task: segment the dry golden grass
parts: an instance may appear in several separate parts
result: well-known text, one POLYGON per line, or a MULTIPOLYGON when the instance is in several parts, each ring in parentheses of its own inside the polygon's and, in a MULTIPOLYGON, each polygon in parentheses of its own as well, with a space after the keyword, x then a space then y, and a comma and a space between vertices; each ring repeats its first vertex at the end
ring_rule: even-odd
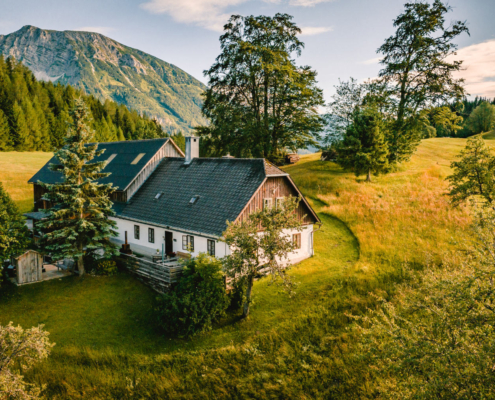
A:
POLYGON ((291 174, 304 193, 312 197, 315 203, 321 211, 337 217, 346 223, 359 240, 360 248, 360 261, 351 269, 368 273, 380 272, 407 262, 413 264, 424 265, 426 257, 433 256, 438 262, 444 253, 454 248, 456 241, 462 240, 470 223, 470 216, 465 208, 452 208, 446 195, 448 183, 445 179, 450 173, 450 163, 465 145, 466 139, 436 138, 423 141, 411 161, 404 165, 397 172, 374 178, 372 183, 364 183, 364 177, 356 178, 353 174, 343 172, 339 166, 333 163, 319 161, 319 154, 303 156, 301 163, 285 168, 291 174))
POLYGON ((26 182, 54 155, 52 153, 38 152, 0 152, 0 181, 11 197, 17 205, 22 213, 31 211, 33 207, 33 189, 32 185, 26 182))

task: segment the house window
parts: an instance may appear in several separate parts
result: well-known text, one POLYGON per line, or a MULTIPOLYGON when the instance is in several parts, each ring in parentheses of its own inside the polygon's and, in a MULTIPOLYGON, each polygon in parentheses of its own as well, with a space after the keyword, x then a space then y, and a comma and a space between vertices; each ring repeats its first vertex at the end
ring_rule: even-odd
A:
POLYGON ((155 233, 153 228, 149 228, 148 231, 148 240, 150 243, 154 243, 155 241, 155 233))
POLYGON ((215 256, 215 241, 213 240, 209 240, 208 238, 207 243, 207 251, 210 256, 215 256))
POLYGON ((182 238, 182 249, 188 251, 194 252, 194 236, 187 235, 183 235, 182 238))
POLYGON ((266 209, 272 208, 273 200, 272 198, 264 198, 263 201, 263 208, 266 209))
POLYGON ((295 250, 296 249, 301 249, 301 233, 296 233, 298 234, 293 234, 292 237, 295 250))
POLYGON ((276 198, 276 208, 279 209, 283 208, 284 197, 280 197, 276 198))
POLYGON ((134 225, 134 238, 138 240, 140 239, 140 226, 136 225, 134 225))

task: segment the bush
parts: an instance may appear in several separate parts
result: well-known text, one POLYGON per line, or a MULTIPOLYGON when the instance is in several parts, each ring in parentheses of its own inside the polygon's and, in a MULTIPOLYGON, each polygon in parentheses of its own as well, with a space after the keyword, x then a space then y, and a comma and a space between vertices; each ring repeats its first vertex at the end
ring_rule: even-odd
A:
POLYGON ((88 274, 100 276, 110 276, 115 274, 118 270, 116 262, 108 258, 104 258, 95 251, 88 251, 84 256, 84 261, 85 269, 88 274))
POLYGON ((91 274, 101 276, 111 276, 117 273, 118 269, 115 261, 106 259, 107 260, 101 260, 97 261, 96 265, 91 272, 91 274))
POLYGON ((200 254, 199 256, 188 261, 178 284, 168 292, 159 297, 155 308, 158 318, 158 323, 165 332, 182 336, 189 336, 212 329, 213 323, 223 316, 229 304, 229 300, 225 290, 224 277, 222 270, 222 265, 220 261, 205 254, 200 254))
POLYGON ((322 151, 321 158, 322 161, 334 161, 337 159, 338 155, 336 148, 332 145, 331 147, 322 151))

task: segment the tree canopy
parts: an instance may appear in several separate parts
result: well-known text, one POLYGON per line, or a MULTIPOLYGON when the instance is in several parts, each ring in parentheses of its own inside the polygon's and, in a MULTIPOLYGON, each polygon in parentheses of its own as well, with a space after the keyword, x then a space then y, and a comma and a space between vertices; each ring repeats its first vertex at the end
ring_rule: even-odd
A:
POLYGON ((299 199, 291 197, 285 197, 282 203, 266 206, 262 209, 251 214, 245 220, 235 223, 229 222, 228 227, 224 234, 225 242, 232 249, 232 253, 224 259, 226 274, 234 279, 236 287, 240 288, 245 294, 243 309, 243 316, 247 317, 249 313, 254 279, 264 268, 275 279, 280 278, 286 289, 290 291, 293 285, 286 272, 290 266, 288 255, 297 248, 291 235, 286 233, 287 230, 293 230, 297 232, 302 230, 301 222, 295 211, 299 203, 299 199))
POLYGON ((453 73, 460 70, 462 62, 449 58, 454 54, 457 47, 453 40, 462 33, 469 33, 465 23, 457 20, 446 26, 445 16, 452 9, 440 0, 436 0, 431 4, 425 1, 405 3, 405 11, 394 20, 396 31, 377 51, 383 55, 381 62, 383 68, 378 76, 387 84, 390 95, 395 99, 394 123, 389 140, 389 161, 393 163, 407 161, 416 148, 421 138, 421 110, 430 108, 453 101, 461 101, 465 95, 462 79, 454 79, 453 73))
POLYGON ((29 236, 30 236, 24 220, 17 207, 3 187, 2 183, 0 181, 0 264, 5 259, 19 254, 26 250, 30 239, 29 236))
POLYGON ((450 189, 449 194, 454 205, 458 205, 465 202, 470 199, 477 201, 481 201, 485 206, 490 206, 495 199, 495 159, 490 148, 489 148, 480 136, 467 139, 467 144, 458 157, 458 161, 451 162, 451 166, 453 173, 447 178, 450 183, 450 189))
POLYGON ((495 105, 491 104, 486 101, 482 101, 472 112, 467 120, 465 125, 473 134, 477 134, 490 131, 495 127, 495 105))
POLYGON ((297 66, 293 57, 300 55, 304 46, 297 36, 302 32, 292 21, 292 17, 286 14, 277 14, 273 17, 233 15, 224 28, 225 33, 220 38, 221 52, 212 67, 204 73, 209 79, 208 88, 204 94, 203 114, 210 121, 210 125, 197 128, 198 134, 204 137, 203 143, 212 155, 220 156, 228 152, 237 157, 263 157, 273 159, 287 148, 293 151, 312 145, 316 145, 323 122, 317 110, 318 106, 323 105, 322 91, 317 87, 316 72, 308 66, 297 66))

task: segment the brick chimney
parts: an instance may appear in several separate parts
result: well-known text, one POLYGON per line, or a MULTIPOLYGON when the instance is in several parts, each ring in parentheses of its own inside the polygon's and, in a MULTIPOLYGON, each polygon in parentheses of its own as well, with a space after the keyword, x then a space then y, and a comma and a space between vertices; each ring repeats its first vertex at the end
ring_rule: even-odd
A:
POLYGON ((193 158, 199 158, 199 138, 194 136, 186 136, 185 139, 185 164, 190 164, 193 158))

